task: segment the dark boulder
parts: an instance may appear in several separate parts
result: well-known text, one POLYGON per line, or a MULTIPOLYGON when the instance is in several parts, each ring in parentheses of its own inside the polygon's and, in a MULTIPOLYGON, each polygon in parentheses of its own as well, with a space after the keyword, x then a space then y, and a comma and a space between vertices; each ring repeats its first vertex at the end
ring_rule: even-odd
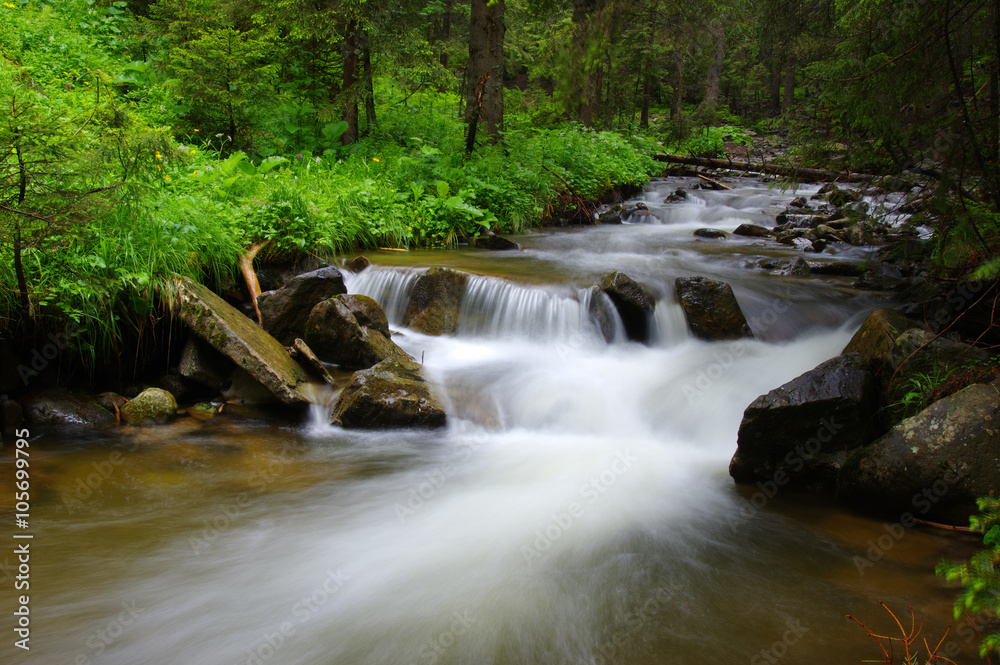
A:
POLYGON ((849 452, 871 442, 877 434, 877 384, 874 374, 867 370, 860 354, 854 353, 833 358, 787 383, 759 397, 746 408, 738 433, 738 449, 730 464, 730 475, 739 482, 775 481, 779 484, 831 489, 835 487, 838 470, 849 452))
POLYGON ((504 237, 491 232, 489 234, 477 237, 473 239, 471 244, 477 248, 497 251, 512 250, 518 250, 522 248, 519 244, 504 237))
POLYGON ((901 422, 882 438, 852 455, 842 466, 837 488, 839 497, 860 510, 896 517, 908 513, 914 517, 967 526, 969 516, 976 512, 976 498, 1000 491, 1000 395, 994 386, 974 384, 949 397, 942 399, 916 415, 901 422))
POLYGON ((598 223, 604 225, 617 225, 622 224, 621 206, 617 206, 600 214, 598 218, 598 223))
POLYGON ((693 236, 710 239, 725 239, 729 236, 723 231, 711 228, 700 228, 693 232, 693 236))
POLYGON ((688 193, 682 188, 679 188, 664 199, 664 203, 679 202, 688 199, 689 197, 688 193))
POLYGON ((649 340, 650 334, 650 323, 655 305, 655 301, 645 289, 626 274, 619 272, 605 274, 601 279, 600 288, 610 299, 617 311, 624 326, 627 338, 634 341, 645 342, 649 340))
POLYGON ((222 390, 233 367, 232 361, 201 339, 193 335, 188 338, 182 351, 178 367, 178 375, 214 390, 222 390))
POLYGON ((877 309, 870 313, 842 351, 845 354, 856 352, 860 354, 865 363, 877 372, 881 372, 884 359, 894 348, 897 338, 908 329, 920 327, 917 323, 894 310, 886 309, 877 309))
POLYGON ((733 234, 748 237, 753 237, 764 238, 772 236, 773 234, 771 230, 765 227, 753 224, 743 223, 738 226, 733 232, 733 234))
POLYGON ((52 388, 30 393, 22 398, 21 402, 27 422, 32 425, 48 425, 82 427, 90 428, 114 425, 116 420, 113 414, 100 406, 91 398, 60 388, 52 388))
POLYGON ((309 313, 318 302, 339 294, 347 293, 342 273, 337 269, 330 266, 299 275, 292 279, 280 289, 263 293, 258 298, 258 304, 261 314, 263 328, 285 346, 291 346, 295 338, 302 336, 309 313))
POLYGON ((703 277, 676 278, 675 283, 676 292, 691 332, 698 338, 711 341, 743 338, 754 336, 729 284, 703 277))
POLYGON ((468 273, 438 267, 432 268, 415 280, 411 291, 408 305, 402 323, 406 326, 429 335, 453 334, 458 328, 460 310, 469 277, 468 273))
MULTIPOLYGON (((345 263, 345 267, 352 272, 359 273, 372 264, 371 262, 366 256, 358 256, 345 263)), ((332 296, 337 294, 331 294, 332 296)))
POLYGON ((853 277, 858 277, 864 272, 865 268, 863 263, 854 261, 832 261, 828 262, 809 262, 809 267, 812 274, 819 275, 823 275, 853 277))
POLYGON ((373 299, 362 295, 339 295, 316 304, 306 322, 305 342, 320 360, 350 369, 366 369, 389 357, 405 363, 412 363, 413 359, 389 339, 389 330, 384 312, 373 299))
POLYGON ((407 367, 390 359, 382 362, 369 369, 356 372, 350 383, 342 392, 331 415, 331 424, 349 428, 379 429, 419 427, 430 428, 444 427, 446 423, 446 411, 421 376, 417 368, 407 367))
POLYGON ((609 343, 614 341, 616 336, 618 315, 617 309, 609 296, 599 287, 595 285, 591 288, 589 304, 589 313, 591 318, 597 326, 604 339, 609 343))

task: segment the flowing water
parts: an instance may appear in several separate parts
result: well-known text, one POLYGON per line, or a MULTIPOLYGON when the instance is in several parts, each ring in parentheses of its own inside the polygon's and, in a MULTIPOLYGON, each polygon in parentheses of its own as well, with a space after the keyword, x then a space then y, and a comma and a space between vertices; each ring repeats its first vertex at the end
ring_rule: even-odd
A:
MULTIPOLYGON (((773 225, 774 213, 799 192, 775 191, 753 181, 731 192, 696 191, 684 204, 659 204, 681 181, 659 181, 642 194, 657 223, 547 231, 520 238, 524 251, 379 254, 375 266, 348 278, 349 289, 381 300, 404 348, 424 362, 425 373, 440 385, 451 415, 446 431, 349 432, 326 425, 329 397, 320 395, 307 420, 221 416, 205 424, 191 419, 113 436, 43 433, 33 442, 32 651, 26 655, 2 645, 3 662, 138 664, 559 664, 852 663, 881 654, 848 613, 886 632, 892 625, 879 600, 904 617, 912 605, 935 643, 950 622, 953 590, 932 574, 938 558, 966 556, 971 542, 928 529, 902 530, 778 487, 736 487, 726 473, 743 409, 755 398, 839 352, 867 312, 884 301, 849 288, 849 279, 781 277, 757 266, 795 254, 746 238, 698 241, 690 232, 705 225, 730 231, 743 221, 773 225), (709 343, 689 338, 671 286, 676 276, 702 275, 730 282, 757 335, 755 340, 709 343), (431 264, 472 270, 458 335, 433 338, 399 327, 413 278, 431 264), (608 305, 588 287, 610 270, 622 270, 649 287, 657 299, 653 341, 647 346, 626 341, 619 322, 609 342, 589 313, 608 305)), ((976 647, 967 629, 948 637, 969 663, 976 647)), ((864 259, 864 250, 845 248, 821 260, 864 259)), ((12 478, 10 450, 4 450, 4 478, 12 478)))

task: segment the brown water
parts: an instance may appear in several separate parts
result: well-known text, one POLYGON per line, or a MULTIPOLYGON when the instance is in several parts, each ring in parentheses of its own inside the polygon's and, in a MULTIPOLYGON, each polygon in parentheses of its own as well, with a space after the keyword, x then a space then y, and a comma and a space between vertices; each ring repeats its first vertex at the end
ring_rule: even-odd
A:
MULTIPOLYGON (((848 613, 878 632, 894 627, 880 600, 908 621, 911 605, 933 644, 950 625, 953 589, 932 573, 937 560, 968 556, 976 540, 933 529, 900 529, 787 490, 734 486, 726 473, 742 411, 753 398, 838 353, 878 298, 849 290, 842 280, 776 277, 748 269, 745 262, 777 252, 744 240, 711 244, 690 239, 692 228, 770 219, 763 214, 793 195, 751 185, 727 198, 713 193, 680 209, 654 205, 676 184, 663 182, 646 193, 662 224, 548 232, 521 238, 527 251, 510 254, 471 251, 373 255, 378 266, 348 281, 352 289, 377 288, 384 299, 405 298, 405 280, 385 281, 387 266, 450 265, 490 277, 476 282, 477 302, 459 336, 432 339, 404 329, 399 340, 443 387, 455 416, 446 432, 349 432, 326 426, 324 408, 257 419, 225 412, 209 423, 183 418, 166 427, 127 429, 112 434, 32 431, 31 652, 0 644, 0 661, 15 663, 400 663, 818 663, 856 663, 881 653, 848 613), (601 271, 621 268, 658 292, 655 344, 604 343, 586 316, 585 288, 601 271), (705 343, 687 338, 672 299, 672 279, 687 273, 729 280, 759 333, 757 342, 705 343)), ((0 507, 13 523, 13 457, 9 447, 2 452, 0 507)), ((956 663, 977 661, 968 630, 952 632, 956 663)), ((10 577, 3 584, 3 607, 15 607, 10 577)))

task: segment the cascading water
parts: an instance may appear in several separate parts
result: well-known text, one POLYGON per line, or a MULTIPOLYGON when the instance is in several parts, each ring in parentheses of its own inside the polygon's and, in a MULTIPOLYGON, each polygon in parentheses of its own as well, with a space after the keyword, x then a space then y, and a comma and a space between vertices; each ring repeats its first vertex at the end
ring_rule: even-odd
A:
POLYGON ((861 576, 855 562, 883 526, 813 502, 773 500, 769 488, 736 489, 726 473, 742 411, 753 399, 839 352, 864 314, 880 302, 829 280, 782 278, 745 266, 776 249, 733 237, 723 245, 692 240, 689 231, 711 219, 717 227, 767 219, 759 212, 793 196, 759 187, 692 194, 698 199, 673 208, 654 204, 683 182, 653 184, 644 195, 661 223, 541 233, 521 239, 525 252, 495 255, 495 275, 470 278, 458 334, 433 338, 399 327, 416 269, 374 266, 348 278, 349 290, 378 298, 400 334, 395 337, 448 396, 450 420, 446 431, 355 432, 327 426, 321 413, 311 425, 274 426, 237 420, 224 427, 185 422, 137 434, 126 464, 113 468, 84 501, 73 501, 75 482, 106 462, 115 442, 74 448, 49 460, 49 499, 38 506, 37 641, 36 662, 196 664, 464 664, 733 663, 778 661, 841 664, 872 656, 862 632, 843 618, 846 613, 877 615, 879 599, 945 623, 950 610, 947 593, 923 591, 945 542, 922 532, 911 533, 861 576), (695 273, 731 282, 758 336, 753 340, 707 343, 687 336, 673 298, 672 279, 695 273), (626 341, 619 329, 609 342, 594 323, 592 283, 608 270, 622 270, 655 291, 657 339, 648 346, 626 341))

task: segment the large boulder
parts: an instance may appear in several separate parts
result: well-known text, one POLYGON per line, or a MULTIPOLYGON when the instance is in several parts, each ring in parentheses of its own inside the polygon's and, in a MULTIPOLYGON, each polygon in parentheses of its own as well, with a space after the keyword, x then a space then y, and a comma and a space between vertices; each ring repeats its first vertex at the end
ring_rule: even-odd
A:
POLYGON ((379 429, 416 427, 435 428, 445 427, 447 413, 426 382, 422 378, 418 369, 405 366, 389 358, 369 369, 356 372, 350 383, 342 392, 331 414, 331 424, 349 428, 379 429))
POLYGON ((642 286, 627 275, 621 272, 607 273, 601 278, 600 285, 601 290, 608 296, 615 307, 624 326, 627 338, 634 341, 647 342, 650 336, 650 322, 652 318, 655 305, 655 300, 642 286))
POLYGON ((30 393, 21 399, 24 415, 30 425, 48 425, 82 427, 90 428, 114 425, 116 421, 115 416, 109 411, 103 408, 90 398, 68 390, 59 388, 52 388, 30 393))
POLYGON ((765 238, 773 235, 773 231, 763 226, 746 223, 742 223, 733 232, 734 235, 749 237, 765 238))
POLYGON ((164 423, 175 415, 177 411, 177 404, 173 395, 168 391, 158 388, 148 388, 124 405, 121 409, 122 419, 129 424, 138 425, 153 423, 164 423))
POLYGON ((746 408, 738 433, 738 449, 730 464, 730 475, 739 482, 767 482, 833 489, 839 468, 849 452, 869 443, 877 436, 877 385, 874 374, 868 370, 858 353, 834 357, 787 383, 759 397, 746 408))
POLYGON ((976 511, 975 498, 1000 491, 1000 394, 994 385, 974 384, 949 397, 940 400, 916 415, 901 422, 882 438, 852 455, 842 466, 837 488, 839 497, 863 511, 897 517, 908 512, 914 517, 957 524, 968 524, 969 515, 976 511))
POLYGON ((597 284, 590 288, 590 296, 588 310, 589 314, 606 342, 610 343, 615 340, 618 329, 618 318, 617 309, 611 299, 597 284))
POLYGON ((453 334, 458 328, 460 310, 469 277, 468 273, 437 267, 431 269, 415 280, 411 291, 408 305, 402 321, 404 325, 429 335, 453 334))
POLYGON ((727 283, 700 277, 679 278, 675 280, 676 291, 690 330, 698 338, 710 341, 736 339, 753 336, 752 331, 736 299, 731 287, 727 283))
POLYGON ((924 407, 923 401, 936 385, 968 364, 988 360, 989 354, 985 350, 938 336, 922 328, 912 328, 901 333, 896 339, 892 348, 883 358, 883 402, 887 405, 883 414, 888 424, 894 424, 906 416, 913 415, 913 407, 924 407))
POLYGON ((414 362, 412 358, 390 340, 387 320, 381 307, 371 298, 363 295, 339 295, 318 303, 309 314, 305 329, 305 342, 321 361, 337 364, 348 369, 367 369, 389 357, 405 364, 414 362))
POLYGON ((300 390, 300 386, 309 380, 304 369, 295 362, 281 343, 206 287, 187 278, 180 278, 176 283, 180 314, 185 323, 200 337, 247 372, 282 402, 288 404, 305 404, 310 401, 300 390))
POLYGON ((263 293, 258 298, 258 306, 261 313, 262 327, 286 346, 291 346, 295 338, 302 336, 309 313, 318 302, 339 294, 347 293, 341 271, 332 267, 326 267, 296 276, 280 289, 263 293))
POLYGON ((197 336, 192 335, 188 339, 182 351, 178 367, 178 375, 214 390, 222 390, 233 367, 232 362, 197 336))
POLYGON ((884 358, 893 350, 896 340, 906 330, 919 327, 917 323, 894 310, 886 309, 876 309, 869 314, 842 352, 846 354, 854 352, 859 352, 863 360, 879 372, 884 358))

